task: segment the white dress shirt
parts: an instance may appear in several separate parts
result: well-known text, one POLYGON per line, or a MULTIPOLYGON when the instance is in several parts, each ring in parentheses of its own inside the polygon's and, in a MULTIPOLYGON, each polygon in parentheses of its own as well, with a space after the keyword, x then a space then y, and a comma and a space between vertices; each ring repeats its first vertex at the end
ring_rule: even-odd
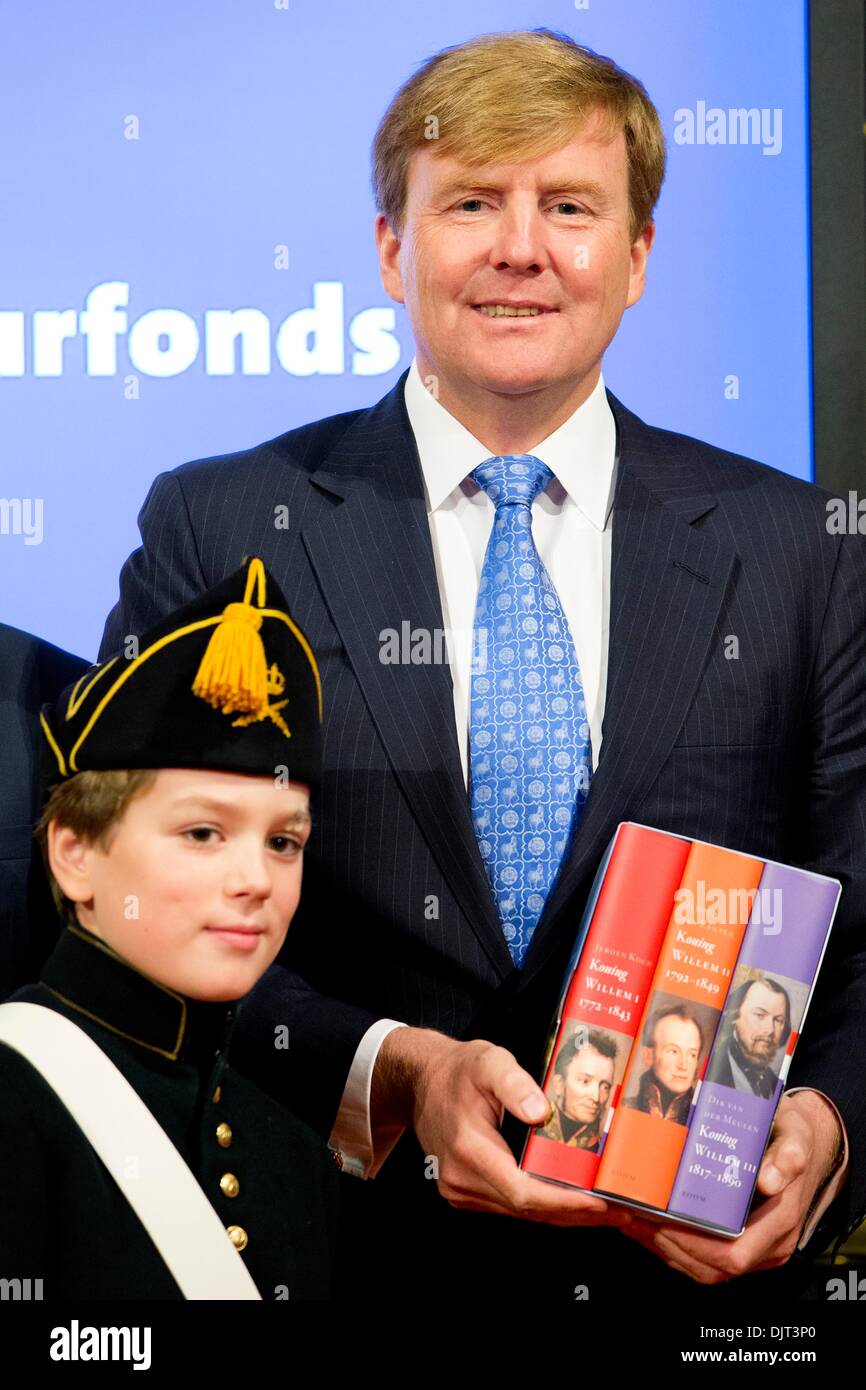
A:
MULTIPOLYGON (((593 771, 598 767, 606 688, 610 608, 611 516, 615 484, 616 427, 601 375, 589 397, 562 425, 528 451, 549 467, 554 477, 532 504, 532 534, 539 554, 558 593, 574 641, 586 698, 593 771)), ((467 475, 492 456, 489 450, 437 401, 423 384, 414 357, 404 387, 405 402, 420 461, 454 695, 454 710, 464 781, 468 788, 469 708, 475 598, 495 512, 493 502, 467 475)), ((373 1070, 382 1040, 401 1023, 383 1018, 366 1031, 355 1055, 329 1142, 342 1156, 344 1170, 360 1177, 374 1177, 401 1134, 402 1127, 380 1128, 373 1139, 369 1111, 373 1070)), ((809 1223, 808 1235, 840 1185, 847 1166, 847 1138, 844 1164, 809 1223)))

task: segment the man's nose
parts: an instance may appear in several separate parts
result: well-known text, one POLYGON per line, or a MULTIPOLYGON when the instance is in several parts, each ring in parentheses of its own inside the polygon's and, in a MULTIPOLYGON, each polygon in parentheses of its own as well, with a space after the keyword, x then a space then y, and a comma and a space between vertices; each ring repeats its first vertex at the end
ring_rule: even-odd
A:
POLYGON ((495 220, 490 260, 496 267, 506 264, 516 270, 524 270, 534 265, 543 268, 549 263, 544 219, 538 207, 521 206, 501 209, 495 220))

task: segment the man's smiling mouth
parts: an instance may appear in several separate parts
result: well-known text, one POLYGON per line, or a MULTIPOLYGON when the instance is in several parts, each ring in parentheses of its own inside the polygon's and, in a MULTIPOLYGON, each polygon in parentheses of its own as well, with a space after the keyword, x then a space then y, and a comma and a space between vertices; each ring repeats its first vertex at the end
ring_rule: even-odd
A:
POLYGON ((513 305, 505 303, 486 303, 472 306, 473 309, 487 317, 539 317, 556 311, 545 306, 531 305, 513 305))

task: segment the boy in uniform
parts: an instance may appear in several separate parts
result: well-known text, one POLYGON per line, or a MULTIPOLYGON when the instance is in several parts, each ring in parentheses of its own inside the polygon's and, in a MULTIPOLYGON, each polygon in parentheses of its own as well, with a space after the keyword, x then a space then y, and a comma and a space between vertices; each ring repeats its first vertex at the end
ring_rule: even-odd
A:
POLYGON ((227 1064, 236 1006, 276 958, 298 902, 311 796, 320 781, 322 693, 315 657, 260 559, 252 558, 238 572, 143 635, 132 659, 119 654, 88 671, 41 715, 52 788, 36 831, 67 925, 37 984, 23 987, 0 1010, 0 1279, 41 1279, 44 1299, 328 1298, 336 1217, 338 1173, 324 1140, 227 1064))

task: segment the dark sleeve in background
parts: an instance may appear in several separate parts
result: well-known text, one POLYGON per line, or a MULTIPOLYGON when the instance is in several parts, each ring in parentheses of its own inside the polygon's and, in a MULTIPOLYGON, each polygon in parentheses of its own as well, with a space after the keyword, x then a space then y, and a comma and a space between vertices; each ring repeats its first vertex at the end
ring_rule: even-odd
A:
POLYGON ((56 913, 33 830, 43 804, 40 755, 43 737, 39 720, 39 710, 88 669, 88 662, 28 633, 0 624, 0 998, 4 999, 22 985, 36 979, 59 934, 62 925, 56 913))

